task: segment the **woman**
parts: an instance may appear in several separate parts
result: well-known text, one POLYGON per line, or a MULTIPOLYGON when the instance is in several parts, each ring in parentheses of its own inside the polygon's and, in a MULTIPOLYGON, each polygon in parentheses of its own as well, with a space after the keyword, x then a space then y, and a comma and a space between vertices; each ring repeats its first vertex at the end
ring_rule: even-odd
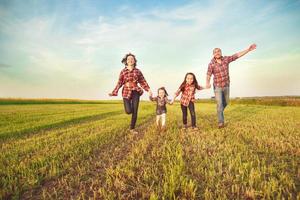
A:
POLYGON ((117 96, 119 88, 120 89, 123 85, 122 94, 124 104, 125 112, 132 115, 131 119, 130 130, 133 133, 138 133, 135 129, 135 125, 137 120, 137 116, 140 96, 143 94, 143 89, 147 91, 151 97, 152 93, 148 84, 143 76, 142 72, 138 69, 137 70, 136 65, 137 61, 135 55, 129 53, 124 56, 121 62, 125 64, 125 68, 121 71, 119 76, 119 80, 115 88, 112 92, 113 93, 109 93, 109 96, 117 96), (139 83, 141 87, 138 86, 139 83))

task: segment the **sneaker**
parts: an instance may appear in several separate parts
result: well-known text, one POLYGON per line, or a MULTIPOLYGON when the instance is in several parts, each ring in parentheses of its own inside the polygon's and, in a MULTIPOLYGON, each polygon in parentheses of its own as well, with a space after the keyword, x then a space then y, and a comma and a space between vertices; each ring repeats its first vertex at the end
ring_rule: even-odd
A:
POLYGON ((161 132, 165 132, 166 131, 166 127, 164 126, 161 127, 161 132))
POLYGON ((183 125, 182 130, 186 130, 188 128, 187 125, 183 125))

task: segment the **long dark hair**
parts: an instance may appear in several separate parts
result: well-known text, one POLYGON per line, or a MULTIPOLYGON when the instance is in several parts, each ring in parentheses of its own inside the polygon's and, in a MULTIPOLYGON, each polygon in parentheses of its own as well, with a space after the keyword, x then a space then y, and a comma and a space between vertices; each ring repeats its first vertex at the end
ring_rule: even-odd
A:
POLYGON ((195 74, 191 72, 188 72, 185 76, 185 77, 181 85, 180 84, 180 89, 183 93, 186 83, 186 79, 188 75, 192 75, 193 77, 193 81, 192 85, 194 85, 196 90, 196 88, 199 89, 200 87, 196 78, 195 74))
POLYGON ((168 95, 167 91, 166 91, 165 87, 160 87, 157 91, 158 94, 159 92, 159 90, 164 90, 165 94, 164 98, 165 97, 169 96, 168 95))
POLYGON ((126 67, 127 63, 127 57, 132 56, 134 59, 135 60, 134 67, 136 67, 137 60, 134 54, 130 53, 129 53, 125 55, 121 61, 124 65, 125 64, 126 67))

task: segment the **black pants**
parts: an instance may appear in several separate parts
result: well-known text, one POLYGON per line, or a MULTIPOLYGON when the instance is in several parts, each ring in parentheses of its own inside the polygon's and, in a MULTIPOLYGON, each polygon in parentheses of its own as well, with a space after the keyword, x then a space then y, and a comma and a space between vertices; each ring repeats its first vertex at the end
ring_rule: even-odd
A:
POLYGON ((137 91, 133 90, 132 93, 131 99, 129 99, 123 98, 124 105, 125 111, 128 114, 132 114, 131 120, 130 129, 134 129, 137 119, 138 110, 140 95, 137 91))
POLYGON ((196 125, 196 119, 195 110, 194 103, 192 102, 190 102, 188 106, 185 106, 181 104, 181 108, 183 117, 183 124, 186 125, 187 125, 187 109, 188 107, 190 112, 192 124, 193 127, 197 126, 196 125))

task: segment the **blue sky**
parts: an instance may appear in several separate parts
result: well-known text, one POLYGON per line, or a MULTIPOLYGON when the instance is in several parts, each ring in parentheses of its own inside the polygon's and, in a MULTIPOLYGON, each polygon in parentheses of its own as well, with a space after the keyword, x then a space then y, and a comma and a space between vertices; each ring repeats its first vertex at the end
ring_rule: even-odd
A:
MULTIPOLYGON (((74 1, 6 1, 0 0, 0 97, 49 98, 109 99, 108 94, 115 86, 120 71, 123 67, 120 61, 126 52, 132 52, 137 56, 138 64, 153 91, 161 86, 165 86, 170 94, 173 94, 183 79, 186 72, 194 72, 200 84, 205 85, 207 66, 211 59, 213 48, 220 47, 224 55, 229 55, 245 49, 252 43, 257 43, 257 50, 248 54, 234 62, 230 66, 231 88, 231 97, 248 96, 300 95, 300 13, 300 1, 115 1, 74 1)), ((213 95, 213 90, 209 90, 197 92, 197 98, 206 98, 213 95)), ((121 91, 118 96, 111 99, 121 99, 121 91)), ((146 99, 147 95, 142 96, 146 99)))

